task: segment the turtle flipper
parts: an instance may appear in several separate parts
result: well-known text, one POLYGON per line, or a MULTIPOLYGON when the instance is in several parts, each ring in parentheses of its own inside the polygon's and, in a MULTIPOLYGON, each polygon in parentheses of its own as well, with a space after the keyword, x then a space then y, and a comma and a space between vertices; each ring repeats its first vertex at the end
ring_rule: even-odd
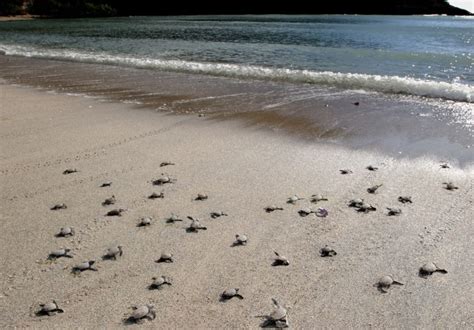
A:
POLYGON ((396 281, 394 280, 392 284, 399 285, 404 285, 404 284, 398 281, 396 281))
POLYGON ((234 296, 242 300, 245 298, 242 296, 243 295, 237 294, 234 296))
POLYGON ((447 270, 443 269, 438 269, 435 271, 443 274, 447 274, 448 273, 447 270))

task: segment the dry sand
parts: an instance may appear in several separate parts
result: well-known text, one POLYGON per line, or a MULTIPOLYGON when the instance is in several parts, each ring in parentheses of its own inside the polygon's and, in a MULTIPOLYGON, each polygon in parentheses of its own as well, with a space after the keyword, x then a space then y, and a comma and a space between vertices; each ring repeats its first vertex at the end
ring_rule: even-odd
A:
POLYGON ((158 311, 156 319, 141 326, 165 328, 257 328, 263 319, 255 317, 270 312, 272 296, 289 307, 289 323, 293 328, 474 328, 473 252, 473 167, 440 169, 438 159, 397 160, 381 154, 350 150, 323 144, 303 142, 280 133, 246 128, 236 121, 220 122, 189 115, 168 115, 120 104, 102 103, 86 98, 54 94, 0 84, 1 179, 0 268, 0 327, 69 328, 120 327, 132 304, 154 303, 158 311), (328 218, 300 217, 296 210, 311 204, 305 199, 294 206, 286 204, 286 198, 294 194, 306 197, 317 193, 327 194, 329 201, 318 204, 329 210, 328 218), (194 234, 184 231, 189 222, 168 224, 163 220, 172 213, 199 217, 209 230, 194 234), (34 317, 38 303, 55 299, 66 312, 52 317, 34 317), (425 280, 417 276, 418 267, 431 260, 448 270, 448 275, 436 274, 425 280), (405 284, 382 294, 372 286, 384 274, 391 274, 405 284), (377 212, 362 215, 347 206, 347 201, 360 196, 377 207, 377 212), (117 199, 116 207, 129 208, 122 217, 103 217, 109 207, 102 207, 101 202, 113 194, 117 199), (71 266, 88 259, 97 259, 98 272, 86 272, 76 277, 71 274, 71 266), (173 286, 155 291, 146 290, 153 276, 165 275, 172 278, 173 286), (46 259, 50 251, 62 247, 71 248, 74 258, 48 263, 46 259), (229 287, 239 287, 245 299, 219 303, 220 292, 229 287), (119 244, 124 247, 124 256, 115 262, 100 259, 107 248, 119 244), (152 186, 151 181, 163 172, 177 178, 177 183, 162 188, 152 186), (274 249, 285 255, 291 260, 288 267, 271 267, 274 249), (169 265, 154 263, 162 251, 171 251, 177 260, 169 265), (249 245, 242 247, 231 247, 236 232, 249 235, 249 245), (318 250, 326 244, 333 246, 339 254, 332 258, 320 258, 318 250), (73 226, 77 234, 71 238, 54 237, 62 226, 73 226), (149 228, 136 228, 139 217, 150 216, 156 220, 149 228), (385 207, 401 207, 404 213, 397 217, 387 217, 385 207), (262 209, 269 204, 282 205, 285 210, 267 214, 262 209), (218 210, 228 212, 228 217, 210 220, 209 213, 218 210), (413 204, 403 205, 396 200, 399 195, 412 195, 413 204), (164 190, 165 199, 147 200, 146 195, 164 190), (461 188, 447 192, 441 184, 451 180, 461 188), (210 199, 200 202, 192 201, 197 192, 206 192, 210 199), (365 188, 383 182, 377 194, 369 195, 365 188), (48 210, 55 203, 67 203, 68 209, 59 211, 48 210), (364 169, 369 163, 381 168, 374 173, 364 169), (350 168, 355 173, 348 175, 338 174, 341 168, 350 168), (65 168, 78 168, 78 173, 63 175, 65 168), (177 165, 160 168, 159 163, 170 160, 177 165), (100 183, 109 180, 113 182, 112 187, 100 188, 100 183))

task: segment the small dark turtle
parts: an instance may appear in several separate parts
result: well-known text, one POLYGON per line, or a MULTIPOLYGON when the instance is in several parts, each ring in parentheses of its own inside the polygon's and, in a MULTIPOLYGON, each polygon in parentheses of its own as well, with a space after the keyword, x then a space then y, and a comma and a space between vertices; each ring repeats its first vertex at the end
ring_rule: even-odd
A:
POLYGON ((360 105, 360 102, 354 102, 353 105, 358 106, 360 105))
POLYGON ((327 217, 328 215, 328 210, 324 208, 319 208, 313 213, 318 217, 327 217))
POLYGON ((222 216, 228 216, 228 214, 227 214, 222 211, 217 211, 219 212, 212 212, 210 213, 210 217, 214 219, 218 218, 222 216))
POLYGON ((342 169, 340 170, 339 170, 341 174, 345 175, 347 174, 351 174, 353 173, 352 170, 348 169, 342 169))
POLYGON ((127 210, 120 208, 120 209, 115 209, 111 210, 105 214, 107 215, 105 216, 122 216, 122 213, 127 210))
POLYGON ((377 287, 379 291, 383 293, 387 293, 389 291, 387 291, 391 286, 392 285, 404 285, 404 284, 398 281, 394 280, 392 276, 390 275, 386 275, 382 277, 381 277, 376 284, 377 287))
POLYGON ((168 278, 164 276, 159 276, 161 277, 153 277, 152 280, 153 281, 148 288, 151 290, 156 289, 161 289, 164 285, 168 285, 171 286, 172 284, 169 278, 168 278))
POLYGON ((375 167, 371 165, 370 165, 366 167, 367 170, 372 171, 377 171, 378 169, 378 167, 375 167))
POLYGON ((375 185, 371 187, 370 186, 367 190, 368 193, 375 194, 378 188, 379 188, 384 184, 378 184, 380 185, 375 185))
POLYGON ((292 196, 287 199, 287 203, 290 204, 296 204, 296 202, 300 200, 304 200, 305 199, 297 196, 298 195, 294 195, 292 196))
POLYGON ((363 203, 357 207, 357 210, 358 212, 367 213, 371 211, 376 211, 376 208, 373 206, 369 204, 364 202, 365 203, 363 203))
POLYGON ((305 207, 307 208, 303 208, 298 211, 298 213, 301 217, 305 217, 313 213, 314 213, 316 212, 310 209, 311 208, 305 207))
POLYGON ((240 294, 239 293, 239 288, 229 288, 231 289, 226 289, 221 295, 221 301, 226 301, 231 299, 235 297, 235 298, 244 299, 244 297, 240 294))
POLYGON ((287 309, 280 305, 276 300, 277 299, 272 298, 272 301, 274 305, 274 309, 269 315, 265 316, 266 319, 261 326, 262 327, 268 327, 273 326, 276 328, 285 328, 289 327, 289 325, 287 317, 287 309))
POLYGON ((198 193, 196 198, 194 199, 197 201, 201 201, 206 200, 208 199, 208 195, 204 193, 198 193))
POLYGON ((112 247, 108 249, 107 250, 103 257, 103 259, 107 260, 114 259, 112 260, 117 260, 118 257, 123 255, 123 247, 121 246, 115 246, 117 247, 112 247))
POLYGON ((63 203, 59 204, 55 204, 52 208, 51 206, 50 210, 56 210, 67 209, 67 205, 63 203))
POLYGON ((403 211, 399 208, 387 208, 388 211, 387 215, 390 216, 397 216, 401 214, 402 212, 403 211))
POLYGON ((274 253, 276 256, 272 265, 273 266, 278 266, 282 265, 287 266, 289 265, 289 261, 287 257, 280 255, 278 252, 274 251, 274 253))
POLYGON ((248 241, 248 239, 246 235, 242 235, 236 234, 238 235, 235 235, 236 240, 234 242, 232 246, 235 246, 246 245, 248 241))
POLYGON ((160 199, 164 198, 164 192, 160 192, 160 194, 158 194, 155 192, 154 192, 148 196, 148 199, 155 199, 162 198, 160 199))
POLYGON ((268 213, 275 212, 273 211, 279 210, 283 210, 283 208, 282 207, 278 207, 274 205, 270 205, 264 208, 264 210, 268 213))
POLYGON ((450 167, 447 163, 443 163, 439 165, 441 166, 440 167, 444 169, 449 169, 450 167))
POLYGON ((125 320, 128 323, 139 323, 143 322, 143 320, 147 319, 151 321, 152 319, 153 321, 156 317, 156 313, 155 308, 152 304, 148 304, 146 305, 138 306, 134 306, 132 307, 133 311, 131 315, 125 320))
POLYGON ((106 198, 102 203, 103 207, 104 206, 112 205, 116 203, 116 199, 114 195, 113 194, 110 198, 106 198))
POLYGON ((333 249, 326 245, 326 246, 321 249, 320 252, 321 257, 332 257, 338 254, 337 253, 334 249, 333 249))
POLYGON ((436 264, 432 263, 425 263, 419 270, 419 276, 423 278, 426 278, 436 272, 443 273, 441 274, 446 274, 447 272, 447 270, 439 268, 436 264))
POLYGON ((451 182, 444 182, 446 183, 442 183, 446 186, 444 187, 446 190, 450 190, 450 191, 459 189, 460 188, 456 186, 451 182))
POLYGON ((113 184, 112 183, 111 181, 105 181, 107 182, 103 182, 100 186, 101 187, 109 187, 113 184))
POLYGON ((351 207, 357 208, 361 206, 364 202, 364 201, 365 200, 357 198, 359 199, 353 199, 349 201, 348 206, 351 207))
POLYGON ((328 199, 324 196, 320 194, 315 194, 311 196, 310 201, 313 203, 317 203, 321 201, 328 201, 328 199))
POLYGON ((174 259, 172 254, 168 252, 163 252, 158 260, 156 260, 157 263, 161 263, 165 262, 166 263, 170 263, 174 262, 174 259))
POLYGON ((57 313, 64 313, 64 310, 59 307, 55 300, 52 300, 54 301, 44 304, 40 304, 39 306, 40 308, 36 313, 37 316, 41 316, 45 315, 52 316, 56 314, 57 313))
POLYGON ((161 163, 160 166, 161 167, 173 165, 174 165, 176 164, 168 161, 165 161, 161 163))
POLYGON ((153 220, 151 217, 142 217, 137 225, 137 227, 141 227, 150 226, 153 220))
POLYGON ((67 237, 74 236, 75 234, 75 232, 73 228, 71 227, 62 227, 60 230, 60 232, 56 234, 56 237, 67 237))
POLYGON ((78 274, 84 271, 89 270, 94 271, 98 271, 98 269, 94 266, 95 262, 94 260, 89 260, 91 261, 86 261, 77 265, 72 268, 72 272, 75 274, 78 274))
POLYGON ((75 173, 79 172, 78 171, 78 170, 74 168, 70 168, 72 169, 67 169, 63 171, 64 176, 65 175, 75 173))
POLYGON ((404 204, 408 203, 412 203, 412 199, 411 196, 399 196, 398 199, 398 201, 404 204))
POLYGON ((199 220, 195 218, 188 216, 188 219, 191 220, 191 224, 190 225, 187 229, 188 232, 193 232, 197 233, 200 230, 207 230, 207 227, 201 225, 199 220))
POLYGON ((67 248, 62 248, 64 249, 60 249, 52 251, 49 253, 48 258, 50 260, 54 260, 62 257, 73 258, 73 257, 70 253, 71 250, 67 248))
POLYGON ((178 216, 176 214, 172 213, 171 216, 166 219, 166 222, 169 223, 173 223, 179 221, 183 221, 183 219, 182 219, 178 216))
POLYGON ((151 182, 155 185, 159 185, 170 184, 176 182, 176 179, 174 179, 166 175, 165 176, 163 173, 161 177, 151 182))

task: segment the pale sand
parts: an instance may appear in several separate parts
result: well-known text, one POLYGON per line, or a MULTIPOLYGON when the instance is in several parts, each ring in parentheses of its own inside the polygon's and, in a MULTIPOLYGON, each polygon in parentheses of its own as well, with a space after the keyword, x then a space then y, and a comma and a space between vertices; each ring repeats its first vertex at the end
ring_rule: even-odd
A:
POLYGON ((473 252, 473 167, 439 169, 439 159, 396 160, 380 154, 352 151, 328 145, 302 142, 277 132, 267 132, 243 127, 237 122, 216 122, 195 116, 167 115, 120 104, 103 103, 80 97, 50 94, 25 88, 0 85, 1 178, 0 269, 0 327, 69 328, 120 327, 132 304, 154 303, 157 308, 157 318, 142 327, 177 328, 257 328, 263 319, 254 316, 270 313, 272 296, 291 308, 288 321, 293 328, 474 328, 473 252), (301 200, 296 206, 285 204, 286 198, 294 194, 306 197, 316 193, 326 193, 330 201, 319 204, 329 210, 328 218, 300 217, 296 211, 310 202, 301 200), (163 220, 172 212, 200 217, 209 230, 194 234, 186 233, 187 222, 168 225, 163 220), (176 184, 164 187, 165 199, 147 200, 146 195, 163 190, 149 183, 163 171, 177 178, 176 184), (39 303, 55 299, 66 312, 52 317, 37 317, 33 315, 39 303), (106 218, 101 202, 113 194, 118 198, 117 207, 130 208, 121 218, 106 218), (436 274, 427 279, 417 277, 418 267, 431 260, 448 270, 448 275, 436 274), (361 196, 378 208, 376 212, 361 214, 346 206, 349 199, 361 196), (406 285, 393 287, 386 295, 372 286, 384 274, 391 274, 406 285), (71 266, 88 259, 97 259, 98 272, 86 272, 76 278, 71 273, 71 266), (172 278, 173 285, 157 292, 147 290, 151 277, 163 274, 172 278), (72 248, 74 259, 62 259, 50 264, 45 261, 49 251, 62 247, 72 248), (117 244, 124 245, 124 256, 117 261, 103 261, 99 258, 107 248, 117 244), (229 287, 239 287, 245 299, 219 303, 220 292, 229 287), (291 259, 289 267, 271 267, 274 249, 291 259), (74 238, 54 238, 60 227, 69 225, 77 229, 74 238), (177 261, 171 264, 158 264, 154 262, 164 250, 173 252, 177 261), (339 252, 335 258, 320 258, 318 250, 326 244, 333 246, 339 252), (246 247, 230 247, 236 233, 246 233, 250 241, 246 247), (143 216, 154 216, 155 222, 150 228, 136 228, 137 220, 143 216), (385 207, 401 207, 404 213, 398 217, 387 217, 385 207), (267 214, 262 208, 269 204, 282 205, 286 210, 267 214), (454 181, 461 189, 449 192, 442 187, 443 181, 454 181), (397 200, 398 195, 412 195, 414 204, 402 205, 397 200), (225 210, 230 216, 212 220, 209 211, 225 210), (365 189, 376 183, 384 183, 376 195, 369 195, 365 189), (201 202, 191 200, 199 192, 208 192, 209 200, 201 202), (69 206, 66 210, 50 211, 52 205, 64 202, 69 206), (174 161, 176 166, 160 168, 159 164, 164 160, 174 161), (370 172, 364 168, 370 164, 380 166, 379 172, 370 172), (61 174, 67 168, 77 168, 80 172, 68 175, 61 174), (114 182, 110 188, 98 188, 106 179, 114 182), (352 175, 339 175, 341 168, 353 169, 352 175))

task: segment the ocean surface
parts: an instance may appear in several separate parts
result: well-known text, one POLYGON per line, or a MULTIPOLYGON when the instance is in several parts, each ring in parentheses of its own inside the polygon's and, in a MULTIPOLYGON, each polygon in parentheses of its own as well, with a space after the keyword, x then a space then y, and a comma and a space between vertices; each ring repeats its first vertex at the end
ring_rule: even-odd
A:
POLYGON ((10 82, 38 86, 60 92, 75 93, 132 103, 166 111, 240 113, 247 113, 253 124, 267 122, 287 130, 311 132, 312 136, 338 141, 340 137, 358 137, 357 146, 386 146, 398 152, 447 149, 446 155, 472 161, 474 114, 474 17, 410 16, 359 16, 331 15, 313 16, 244 16, 125 17, 121 18, 0 22, 0 53, 8 56, 0 56, 0 77, 10 82), (354 108, 355 101, 363 103, 363 107, 354 108))

